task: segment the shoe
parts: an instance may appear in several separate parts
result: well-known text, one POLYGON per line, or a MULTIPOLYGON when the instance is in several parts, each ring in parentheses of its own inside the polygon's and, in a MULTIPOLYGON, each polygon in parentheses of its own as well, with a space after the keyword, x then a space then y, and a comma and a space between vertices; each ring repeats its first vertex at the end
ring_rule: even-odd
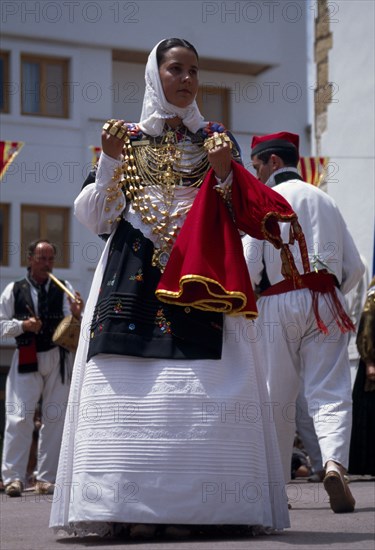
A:
POLYGON ((311 476, 310 475, 307 479, 308 482, 318 483, 323 481, 325 476, 325 472, 326 471, 322 470, 314 472, 311 476))
POLYGON ((39 481, 37 479, 34 490, 36 494, 50 495, 54 493, 55 484, 49 482, 39 481))
POLYGON ((355 505, 355 500, 339 467, 332 465, 327 470, 323 481, 324 487, 330 498, 330 505, 332 510, 336 513, 349 513, 354 511, 355 505))
POLYGON ((23 484, 20 480, 16 480, 11 482, 5 486, 5 494, 10 497, 19 497, 23 491, 23 484))
POLYGON ((233 524, 231 525, 220 525, 216 526, 216 534, 212 533, 213 537, 216 538, 218 533, 227 537, 231 538, 250 537, 254 536, 258 534, 264 533, 264 528, 259 525, 243 525, 233 524))
POLYGON ((190 527, 186 525, 167 525, 164 529, 164 534, 167 538, 176 539, 183 539, 188 537, 192 535, 193 531, 194 530, 190 527))
POLYGON ((157 526, 153 524, 134 524, 130 526, 129 533, 129 537, 132 539, 149 539, 153 538, 156 534, 157 526))

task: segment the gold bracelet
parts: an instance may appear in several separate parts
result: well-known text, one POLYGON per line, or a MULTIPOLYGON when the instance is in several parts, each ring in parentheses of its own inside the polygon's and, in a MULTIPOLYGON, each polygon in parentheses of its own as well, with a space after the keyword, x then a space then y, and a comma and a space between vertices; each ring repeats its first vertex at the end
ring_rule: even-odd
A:
POLYGON ((208 152, 215 148, 223 145, 228 142, 230 149, 232 149, 233 144, 229 137, 226 133, 220 133, 214 132, 214 133, 211 137, 207 138, 204 142, 204 147, 208 152))

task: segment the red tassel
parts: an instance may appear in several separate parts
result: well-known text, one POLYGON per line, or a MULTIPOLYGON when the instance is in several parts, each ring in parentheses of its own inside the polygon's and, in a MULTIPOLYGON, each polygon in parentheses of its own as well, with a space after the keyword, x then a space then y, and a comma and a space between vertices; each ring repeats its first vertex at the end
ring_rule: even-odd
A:
POLYGON ((333 312, 335 320, 339 328, 342 333, 346 333, 352 331, 357 331, 353 323, 340 302, 335 291, 334 291, 325 296, 327 301, 330 300, 332 307, 331 311, 333 312))
POLYGON ((327 335, 329 332, 328 328, 322 320, 319 314, 318 302, 319 296, 320 293, 315 291, 311 291, 313 307, 313 309, 315 317, 319 331, 327 335))

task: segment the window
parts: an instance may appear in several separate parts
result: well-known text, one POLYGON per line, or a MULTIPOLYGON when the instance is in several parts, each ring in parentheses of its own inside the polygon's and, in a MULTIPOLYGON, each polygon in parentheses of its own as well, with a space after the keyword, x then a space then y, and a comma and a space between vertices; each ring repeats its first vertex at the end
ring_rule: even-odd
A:
POLYGON ((4 51, 0 51, 0 113, 9 113, 9 53, 4 51))
POLYGON ((69 232, 70 208, 34 205, 21 205, 21 240, 22 246, 21 259, 21 263, 24 267, 27 263, 26 253, 29 243, 35 240, 43 238, 47 239, 56 245, 57 251, 55 262, 56 267, 69 268, 69 232))
POLYGON ((0 265, 5 266, 9 265, 9 222, 10 204, 0 204, 0 265))
POLYGON ((21 101, 21 114, 26 115, 55 117, 66 118, 69 116, 68 107, 68 69, 69 63, 67 59, 62 59, 25 55, 21 55, 21 84, 22 88, 21 101))
POLYGON ((216 87, 208 84, 199 88, 197 96, 197 102, 200 110, 205 120, 209 121, 220 122, 227 128, 230 126, 229 121, 229 89, 224 87, 216 87))

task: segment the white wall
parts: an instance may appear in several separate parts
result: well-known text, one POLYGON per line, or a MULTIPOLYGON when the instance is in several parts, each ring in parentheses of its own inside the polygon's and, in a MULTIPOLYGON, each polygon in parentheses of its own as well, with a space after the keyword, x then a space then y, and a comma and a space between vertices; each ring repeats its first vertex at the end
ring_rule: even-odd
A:
MULTIPOLYGON (((21 243, 20 226, 21 204, 40 204, 73 207, 73 203, 90 168, 91 154, 88 147, 95 142, 103 120, 111 110, 111 98, 102 92, 112 79, 111 60, 111 50, 96 50, 53 43, 37 42, 9 37, 2 40, 2 49, 11 51, 12 62, 11 69, 12 92, 11 97, 11 113, 2 115, 1 140, 24 141, 25 145, 7 171, 1 183, 1 202, 11 203, 10 265, 2 268, 1 290, 11 281, 24 275, 24 268, 20 267, 20 249, 28 244, 21 243), (71 57, 70 78, 70 116, 67 120, 20 115, 20 76, 19 55, 25 52, 71 57), (102 67, 95 75, 95 86, 92 75, 96 66, 102 67)), ((59 276, 69 279, 86 296, 88 292, 93 268, 98 261, 101 241, 87 231, 72 217, 70 236, 71 242, 71 264, 69 269, 58 269, 59 276)))
POLYGON ((261 61, 284 61, 288 51, 295 57, 296 45, 301 54, 303 49, 299 40, 304 25, 305 15, 309 9, 304 0, 282 1, 219 1, 177 0, 140 0, 133 2, 99 0, 95 1, 82 0, 55 2, 48 0, 13 0, 3 1, 2 14, 3 32, 39 39, 43 38, 50 41, 61 40, 74 44, 85 44, 90 47, 94 44, 101 47, 120 48, 149 51, 159 40, 171 36, 180 36, 191 41, 204 56, 215 58, 261 61))
POLYGON ((375 3, 371 0, 360 0, 349 2, 341 0, 337 4, 339 8, 331 25, 333 36, 333 47, 329 54, 329 80, 334 83, 335 93, 334 100, 328 107, 327 129, 322 138, 322 155, 329 156, 335 170, 328 182, 328 192, 337 202, 361 253, 366 259, 371 272, 373 263, 374 238, 375 172, 374 153, 375 149, 374 130, 375 126, 374 105, 374 54, 375 50, 374 35, 375 3))
MULTIPOLYGON (((135 2, 78 0, 57 2, 48 0, 5 0, 1 3, 2 49, 11 50, 11 114, 2 115, 1 139, 24 141, 26 145, 9 169, 2 183, 2 201, 12 203, 10 240, 14 245, 10 266, 2 269, 1 291, 9 281, 24 275, 24 269, 19 264, 20 230, 20 204, 25 203, 52 204, 71 207, 89 170, 91 157, 88 145, 100 145, 100 133, 103 121, 114 116, 139 121, 144 84, 144 67, 133 63, 112 62, 112 48, 149 51, 161 39, 172 35, 186 38, 196 46, 201 57, 246 62, 270 63, 273 68, 257 77, 208 71, 201 71, 201 83, 219 84, 232 89, 231 128, 240 143, 245 164, 249 165, 250 142, 252 134, 289 130, 301 134, 301 154, 309 154, 309 137, 306 133, 308 93, 306 75, 306 15, 310 10, 304 0, 233 2, 209 1, 139 1, 135 2), (69 57, 71 61, 70 87, 71 95, 71 117, 67 120, 20 116, 20 76, 19 56, 21 52, 69 57)), ((56 271, 59 276, 67 278, 87 297, 92 276, 104 242, 90 233, 73 218, 71 227, 72 263, 69 269, 56 271)))

